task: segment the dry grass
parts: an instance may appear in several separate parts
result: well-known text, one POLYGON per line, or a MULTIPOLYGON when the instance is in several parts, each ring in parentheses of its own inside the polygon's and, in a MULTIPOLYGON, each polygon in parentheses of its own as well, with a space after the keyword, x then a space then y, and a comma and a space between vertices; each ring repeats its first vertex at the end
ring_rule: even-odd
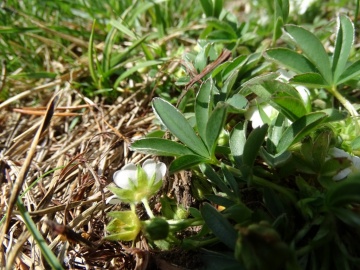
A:
MULTIPOLYGON (((46 111, 44 106, 37 108, 26 108, 28 102, 40 95, 42 100, 49 100, 56 96, 57 101, 51 121, 39 139, 22 187, 21 192, 24 203, 50 247, 59 257, 61 262, 67 261, 70 268, 78 268, 95 267, 121 269, 144 269, 149 262, 149 256, 143 254, 148 248, 144 239, 135 244, 139 250, 114 242, 102 242, 101 239, 105 231, 105 226, 108 221, 106 214, 112 207, 105 204, 105 200, 110 194, 106 187, 112 180, 113 172, 129 162, 138 163, 147 157, 129 151, 129 145, 132 140, 139 137, 156 128, 152 121, 154 117, 149 106, 150 97, 145 94, 141 87, 136 92, 119 97, 113 105, 104 105, 101 100, 92 101, 73 89, 70 82, 58 80, 38 87, 26 96, 21 95, 15 100, 20 107, 3 106, 0 118, 1 128, 1 171, 6 173, 1 175, 1 209, 8 209, 7 203, 24 164, 34 137, 42 122, 46 111), (52 220, 59 224, 66 224, 72 232, 84 233, 92 246, 62 231, 64 227, 57 230, 45 220, 52 220), (67 236, 69 241, 62 242, 63 236, 67 236)), ((17 267, 41 269, 47 268, 40 251, 27 231, 18 212, 14 208, 12 217, 8 219, 10 227, 4 241, 6 259, 14 257, 17 267)))

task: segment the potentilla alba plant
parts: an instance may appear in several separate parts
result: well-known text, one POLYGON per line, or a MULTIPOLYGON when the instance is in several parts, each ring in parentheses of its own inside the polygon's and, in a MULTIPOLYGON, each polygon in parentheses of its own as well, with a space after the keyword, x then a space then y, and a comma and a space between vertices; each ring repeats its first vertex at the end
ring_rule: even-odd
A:
POLYGON ((166 165, 162 162, 158 162, 152 159, 148 159, 143 163, 142 167, 131 163, 126 165, 120 170, 115 172, 113 176, 114 183, 108 186, 108 189, 115 194, 107 199, 106 203, 113 204, 121 202, 130 203, 131 211, 115 211, 108 214, 109 216, 115 218, 108 224, 107 229, 111 234, 103 239, 114 240, 122 240, 127 241, 134 240, 141 230, 142 224, 137 216, 135 212, 135 204, 142 202, 151 220, 155 218, 148 203, 148 199, 158 191, 162 185, 162 181, 166 175, 167 169, 166 165))

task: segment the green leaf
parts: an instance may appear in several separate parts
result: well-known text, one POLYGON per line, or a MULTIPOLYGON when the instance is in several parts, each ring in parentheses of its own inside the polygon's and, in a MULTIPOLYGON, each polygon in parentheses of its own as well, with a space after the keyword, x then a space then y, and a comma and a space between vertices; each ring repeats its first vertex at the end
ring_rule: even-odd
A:
POLYGON ((359 60, 355 62, 348 67, 346 69, 343 73, 338 80, 337 84, 341 84, 346 82, 359 76, 360 74, 360 60, 359 60))
POLYGON ((63 269, 58 259, 51 250, 49 246, 47 244, 39 230, 37 229, 37 225, 32 219, 29 213, 23 204, 22 201, 18 195, 17 201, 16 203, 22 218, 27 228, 40 248, 41 252, 45 259, 48 263, 52 270, 53 269, 59 270, 63 269))
POLYGON ((286 23, 289 12, 289 0, 275 0, 274 3, 274 22, 275 20, 274 30, 273 41, 276 41, 282 34, 282 28, 284 24, 285 23, 286 23))
POLYGON ((346 112, 342 111, 341 113, 339 110, 332 108, 328 108, 320 111, 323 112, 327 114, 329 116, 325 119, 324 123, 326 123, 330 122, 339 121, 343 120, 347 118, 347 116, 346 112))
POLYGON ((340 207, 336 207, 331 209, 331 213, 348 225, 353 227, 358 228, 360 227, 360 215, 356 212, 352 211, 352 210, 340 207))
POLYGON ((212 231, 217 238, 231 249, 234 250, 237 237, 237 233, 228 220, 223 217, 214 207, 207 203, 205 203, 201 209, 201 213, 206 224, 212 231))
POLYGON ((252 168, 256 158, 259 154, 259 150, 264 141, 268 128, 268 124, 267 126, 266 124, 261 127, 254 129, 250 134, 245 143, 244 148, 242 160, 243 160, 243 165, 245 165, 251 168, 252 168))
POLYGON ((223 163, 222 165, 222 171, 224 175, 224 178, 233 192, 234 192, 235 196, 235 200, 238 199, 238 201, 241 197, 239 186, 236 180, 233 175, 227 168, 223 163))
POLYGON ((276 17, 275 20, 273 34, 273 41, 274 43, 277 39, 281 37, 282 33, 282 28, 284 24, 284 21, 282 17, 276 17))
POLYGON ((253 92, 258 96, 263 99, 264 102, 269 102, 271 106, 280 111, 288 118, 292 121, 294 121, 307 113, 306 105, 304 103, 298 91, 292 86, 286 83, 281 82, 276 80, 268 80, 270 81, 265 81, 260 84, 256 85, 249 86, 249 89, 253 92))
POLYGON ((220 15, 223 8, 223 0, 214 0, 214 5, 213 16, 217 18, 219 18, 220 15))
POLYGON ((37 79, 45 78, 54 79, 58 76, 57 75, 56 73, 46 72, 30 72, 26 73, 19 73, 12 75, 10 75, 8 76, 14 79, 24 78, 37 79))
POLYGON ((356 137, 351 143, 351 146, 352 150, 356 150, 360 149, 360 136, 356 137))
POLYGON ((96 73, 95 64, 94 47, 94 33, 95 29, 96 21, 94 20, 89 40, 88 55, 89 55, 88 58, 89 62, 88 63, 89 67, 89 71, 92 78, 95 84, 95 85, 99 86, 99 81, 98 77, 96 73))
POLYGON ((264 57, 295 72, 298 73, 315 73, 319 71, 316 68, 307 58, 300 54, 292 50, 285 48, 274 48, 276 49, 271 49, 267 50, 264 57))
POLYGON ((205 145, 201 139, 197 136, 193 129, 183 115, 172 105, 170 103, 159 98, 153 98, 153 107, 154 111, 163 124, 168 128, 170 132, 174 135, 182 142, 186 145, 193 151, 201 156, 205 157, 209 157, 209 153, 205 145))
POLYGON ((214 204, 226 207, 226 208, 231 206, 235 203, 233 201, 225 197, 220 196, 212 194, 210 194, 205 196, 206 200, 208 200, 214 204))
POLYGON ((189 169, 194 166, 203 163, 209 162, 209 160, 203 157, 196 155, 185 155, 177 158, 171 163, 169 169, 169 173, 172 174, 178 171, 189 169))
POLYGON ((334 207, 345 206, 352 203, 360 203, 360 182, 359 180, 360 174, 353 174, 345 180, 340 182, 335 183, 328 191, 325 196, 325 201, 327 206, 331 208, 334 207))
POLYGON ((281 92, 283 93, 278 93, 278 95, 277 96, 273 98, 273 102, 278 106, 274 107, 281 110, 279 111, 286 116, 286 117, 292 121, 294 121, 305 115, 307 112, 303 101, 299 98, 288 96, 286 92, 281 92))
POLYGON ((318 88, 325 88, 329 86, 327 82, 324 79, 319 73, 304 73, 306 74, 302 74, 294 76, 290 81, 290 83, 295 84, 297 84, 309 87, 318 88))
POLYGON ((325 130, 319 134, 314 141, 312 151, 313 162, 314 168, 315 168, 320 170, 328 155, 330 143, 331 143, 332 136, 332 132, 328 130, 325 130))
POLYGON ((337 81, 344 71, 349 57, 354 40, 354 27, 351 21, 348 17, 344 15, 340 15, 337 21, 337 25, 338 29, 336 38, 334 54, 332 60, 332 68, 334 75, 334 81, 337 82, 337 81))
POLYGON ((229 219, 233 220, 238 224, 243 225, 247 224, 252 221, 251 220, 253 212, 246 205, 241 202, 235 203, 237 204, 232 203, 232 205, 223 210, 223 214, 229 219))
POLYGON ((140 139, 131 144, 130 148, 135 151, 142 153, 160 156, 174 156, 176 157, 186 155, 193 155, 194 153, 190 149, 183 145, 173 141, 159 138, 143 138, 145 139, 140 139))
POLYGON ((229 34, 229 39, 236 39, 237 37, 237 35, 235 31, 231 26, 230 24, 224 21, 221 21, 217 19, 212 18, 208 18, 210 19, 207 19, 207 24, 213 27, 218 30, 222 31, 229 34))
POLYGON ((286 25, 285 28, 286 32, 289 36, 302 51, 305 55, 320 72, 323 77, 328 84, 331 85, 333 81, 330 61, 328 56, 321 42, 314 34, 303 28, 298 26, 292 25, 286 25))
POLYGON ((226 78, 233 72, 241 68, 245 64, 248 57, 245 55, 241 55, 232 60, 224 62, 221 66, 220 64, 217 68, 216 67, 212 73, 213 78, 214 77, 216 76, 218 72, 222 71, 221 76, 222 74, 222 78, 226 78))
POLYGON ((213 80, 210 78, 205 81, 205 82, 201 84, 199 91, 196 97, 195 110, 195 114, 197 125, 197 127, 200 137, 205 139, 206 137, 206 125, 207 125, 212 106, 212 99, 213 93, 212 95, 213 85, 213 80))
POLYGON ((119 21, 117 20, 111 19, 110 21, 110 25, 111 25, 117 29, 124 34, 130 37, 132 38, 130 39, 136 39, 136 37, 134 33, 128 28, 119 21))
POLYGON ((137 71, 143 68, 151 66, 155 66, 160 64, 164 62, 163 61, 153 60, 149 60, 151 61, 146 61, 138 63, 136 63, 136 65, 122 73, 116 80, 113 87, 116 89, 122 81, 137 71))
POLYGON ((232 196, 232 192, 226 184, 220 177, 212 168, 210 165, 206 164, 202 164, 200 167, 201 170, 206 176, 210 181, 210 182, 218 187, 222 192, 226 194, 230 197, 232 196))
POLYGON ((231 133, 230 138, 229 145, 230 143, 230 149, 238 168, 239 168, 243 165, 242 159, 244 148, 246 141, 246 132, 247 124, 240 122, 233 129, 231 133))
POLYGON ((311 113, 304 116, 295 121, 292 125, 287 128, 280 139, 277 148, 278 153, 281 153, 285 151, 293 144, 299 141, 304 137, 311 131, 316 128, 324 121, 327 116, 327 114, 323 112, 314 112, 316 113, 311 113))
POLYGON ((200 73, 207 65, 208 61, 209 53, 212 48, 209 43, 206 44, 202 46, 204 47, 201 47, 200 51, 196 56, 194 60, 194 66, 200 73))
POLYGON ((218 137, 222 130, 224 126, 227 114, 227 105, 228 104, 219 102, 214 110, 210 116, 206 126, 206 144, 210 154, 213 154, 217 145, 217 141, 218 137))
POLYGON ((213 7, 212 0, 200 0, 200 3, 203 9, 206 16, 207 17, 211 17, 213 14, 213 7))
POLYGON ((245 112, 245 109, 248 104, 248 100, 242 95, 240 94, 236 94, 234 95, 228 99, 226 101, 227 104, 230 105, 229 110, 230 114, 232 112, 234 113, 245 112))
POLYGON ((131 56, 131 52, 139 46, 143 44, 143 43, 148 37, 148 35, 144 35, 144 36, 137 40, 134 40, 132 44, 129 46, 127 46, 125 50, 118 54, 115 54, 112 52, 113 48, 110 43, 114 41, 112 40, 105 43, 106 47, 104 49, 104 62, 103 67, 105 72, 106 71, 103 76, 109 76, 118 70, 118 66, 121 62, 122 61, 130 56, 131 56))

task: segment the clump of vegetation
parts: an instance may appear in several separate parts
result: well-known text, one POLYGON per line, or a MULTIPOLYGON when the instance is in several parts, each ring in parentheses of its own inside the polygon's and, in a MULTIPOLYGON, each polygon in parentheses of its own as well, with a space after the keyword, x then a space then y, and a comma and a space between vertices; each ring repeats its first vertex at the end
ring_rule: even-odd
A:
POLYGON ((355 7, 330 1, 308 6, 283 0, 246 3, 217 0, 201 0, 194 3, 175 1, 117 1, 69 3, 65 1, 46 2, 31 0, 23 2, 8 2, 1 7, 2 19, 0 49, 3 57, 0 89, 1 161, 1 253, 0 264, 10 270, 16 262, 19 266, 57 269, 72 268, 166 269, 173 266, 196 269, 355 269, 359 261, 360 145, 357 92, 360 67, 356 33, 359 0, 355 7))

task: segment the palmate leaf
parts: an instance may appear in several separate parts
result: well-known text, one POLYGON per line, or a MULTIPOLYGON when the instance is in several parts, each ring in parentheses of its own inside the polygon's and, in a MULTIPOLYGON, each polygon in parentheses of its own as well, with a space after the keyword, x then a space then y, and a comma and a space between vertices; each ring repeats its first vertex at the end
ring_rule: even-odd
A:
POLYGON ((329 86, 333 81, 332 75, 331 64, 328 56, 321 42, 314 34, 303 28, 295 25, 286 25, 285 30, 286 34, 292 39, 296 46, 298 46, 303 52, 303 53, 317 69, 321 74, 329 86))
POLYGON ((153 107, 154 111, 163 124, 169 129, 169 131, 194 152, 199 155, 207 158, 209 157, 209 153, 204 143, 197 135, 184 116, 172 105, 170 103, 159 98, 153 98, 153 107))

